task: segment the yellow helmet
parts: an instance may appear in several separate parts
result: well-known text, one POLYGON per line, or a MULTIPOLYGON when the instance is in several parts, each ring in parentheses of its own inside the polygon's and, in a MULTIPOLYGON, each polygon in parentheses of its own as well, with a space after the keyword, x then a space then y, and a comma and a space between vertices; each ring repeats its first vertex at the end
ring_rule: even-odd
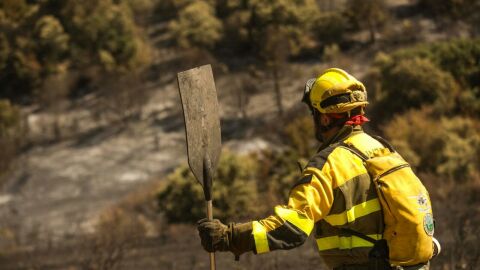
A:
POLYGON ((341 113, 350 111, 355 108, 360 106, 364 106, 368 105, 366 87, 354 77, 343 70, 338 68, 331 68, 324 71, 321 75, 316 78, 308 80, 306 85, 303 99, 308 105, 322 113, 341 113))

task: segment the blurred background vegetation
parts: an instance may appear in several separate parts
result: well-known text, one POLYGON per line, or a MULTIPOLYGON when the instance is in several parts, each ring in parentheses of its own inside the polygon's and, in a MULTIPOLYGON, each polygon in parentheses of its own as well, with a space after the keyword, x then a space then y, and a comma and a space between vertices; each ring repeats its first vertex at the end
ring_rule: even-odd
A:
MULTIPOLYGON (((290 188, 300 174, 300 168, 316 150, 310 116, 299 102, 304 82, 325 68, 335 66, 348 70, 367 85, 370 103, 367 113, 371 120, 366 130, 386 137, 412 165, 430 190, 436 219, 436 234, 444 246, 443 254, 432 263, 432 269, 474 269, 480 262, 479 236, 480 170, 480 2, 475 0, 367 0, 277 0, 0 0, 0 203, 0 269, 202 269, 207 265, 192 224, 204 215, 203 194, 186 164, 180 104, 176 93, 175 76, 177 72, 207 63, 213 65, 222 112, 222 138, 225 144, 214 185, 214 215, 225 222, 238 222, 265 217, 275 204, 285 203, 290 188), (30 212, 22 206, 27 203, 42 205, 41 211, 51 212, 64 203, 68 213, 89 211, 81 218, 93 222, 58 236, 56 221, 49 222, 38 210, 30 212), (75 204, 41 195, 42 190, 93 182, 108 186, 104 192, 86 200, 89 188, 82 188, 75 204), (73 165, 102 172, 94 176, 74 177, 61 161, 83 156, 85 147, 102 154, 107 143, 120 152, 108 153, 92 164, 78 161, 73 165), (154 154, 167 156, 166 161, 142 167, 148 172, 148 180, 123 186, 115 181, 117 172, 139 163, 146 164, 154 154), (50 181, 51 175, 62 175, 62 181, 50 181), (30 217, 36 215, 43 221, 33 224, 30 217), (59 159, 53 159, 54 153, 67 153, 59 159), (83 209, 87 201, 98 203, 83 209), (154 153, 142 160, 142 153, 154 153), (101 163, 115 162, 104 168, 101 163), (119 191, 112 196, 108 189, 119 191), (183 262, 174 259, 179 253, 183 262)), ((219 255, 219 266, 228 269, 287 269, 293 267, 324 269, 314 247, 307 245, 300 250, 254 257, 249 255, 239 263, 219 255)), ((68 224, 78 223, 65 215, 59 218, 68 224)), ((68 191, 61 196, 73 196, 68 191)))

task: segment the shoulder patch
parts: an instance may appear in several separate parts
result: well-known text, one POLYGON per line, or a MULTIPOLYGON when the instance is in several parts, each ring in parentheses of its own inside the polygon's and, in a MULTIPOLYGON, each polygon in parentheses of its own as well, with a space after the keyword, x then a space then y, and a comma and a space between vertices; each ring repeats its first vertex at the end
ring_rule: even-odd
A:
POLYGON ((434 223, 432 215, 430 213, 426 213, 423 220, 423 226, 425 231, 427 235, 432 236, 433 236, 434 232, 434 223))

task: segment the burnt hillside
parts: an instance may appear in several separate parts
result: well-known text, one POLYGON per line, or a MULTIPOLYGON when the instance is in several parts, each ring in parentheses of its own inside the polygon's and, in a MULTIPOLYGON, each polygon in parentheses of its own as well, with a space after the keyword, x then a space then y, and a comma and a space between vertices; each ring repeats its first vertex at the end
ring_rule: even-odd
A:
MULTIPOLYGON (((371 1, 267 1, 259 0, 239 1, 123 0, 53 1, 2 0, 0 8, 0 269, 206 269, 209 263, 193 224, 204 212, 201 192, 186 167, 187 162, 183 119, 176 79, 177 72, 205 64, 212 64, 220 106, 223 150, 219 174, 214 194, 214 215, 226 222, 238 222, 265 217, 276 204, 283 203, 298 172, 297 160, 303 165, 317 148, 308 111, 300 102, 305 81, 328 67, 341 67, 366 83, 369 98, 367 131, 386 137, 411 164, 429 190, 436 220, 435 236, 443 243, 443 254, 432 262, 432 269, 474 269, 480 259, 479 241, 480 135, 480 42, 478 29, 480 9, 478 1, 371 1)), ((217 254, 218 269, 325 269, 312 239, 300 248, 258 256, 246 254, 237 263, 230 254, 217 254)))

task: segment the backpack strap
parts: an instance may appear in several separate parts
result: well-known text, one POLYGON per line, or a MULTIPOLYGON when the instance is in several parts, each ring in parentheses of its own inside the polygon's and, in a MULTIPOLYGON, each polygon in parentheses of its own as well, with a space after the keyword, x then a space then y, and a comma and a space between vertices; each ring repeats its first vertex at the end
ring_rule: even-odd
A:
MULTIPOLYGON (((351 229, 345 228, 341 228, 340 231, 344 234, 352 236, 352 235, 372 243, 375 244, 379 241, 364 234, 351 229)), ((357 148, 357 147, 350 143, 346 143, 343 141, 339 143, 339 146, 341 146, 349 150, 350 151, 354 154, 360 157, 364 162, 368 160, 370 158, 357 148)), ((380 139, 382 139, 381 143, 383 144, 383 138, 380 139)), ((387 145, 389 145, 388 142, 387 145)), ((389 150, 391 150, 390 147, 389 150)))
POLYGON ((345 228, 340 228, 341 232, 347 235, 355 236, 363 239, 374 244, 380 240, 377 240, 364 234, 351 229, 345 228))
POLYGON ((384 146, 390 150, 391 153, 396 152, 396 150, 394 148, 388 141, 381 137, 376 135, 369 135, 371 136, 375 139, 377 140, 384 146))
POLYGON ((373 247, 369 253, 369 262, 374 264, 369 268, 367 269, 376 269, 374 270, 383 269, 391 269, 389 261, 389 248, 386 239, 381 239, 377 240, 370 237, 357 231, 346 228, 340 228, 341 232, 347 235, 351 235, 356 236, 360 238, 373 244, 373 247))
MULTIPOLYGON (((339 142, 339 146, 341 146, 349 150, 353 153, 360 157, 363 161, 365 161, 369 159, 369 157, 359 150, 357 147, 350 143, 345 143, 344 141, 340 141, 342 142, 339 142)), ((388 141, 381 137, 376 135, 369 135, 378 141, 392 153, 396 152, 396 150, 394 148, 388 141)))
POLYGON ((341 146, 347 149, 353 153, 354 154, 360 157, 363 161, 367 161, 369 158, 369 157, 359 150, 357 147, 350 143, 346 143, 342 141, 342 142, 339 143, 339 146, 341 146))

